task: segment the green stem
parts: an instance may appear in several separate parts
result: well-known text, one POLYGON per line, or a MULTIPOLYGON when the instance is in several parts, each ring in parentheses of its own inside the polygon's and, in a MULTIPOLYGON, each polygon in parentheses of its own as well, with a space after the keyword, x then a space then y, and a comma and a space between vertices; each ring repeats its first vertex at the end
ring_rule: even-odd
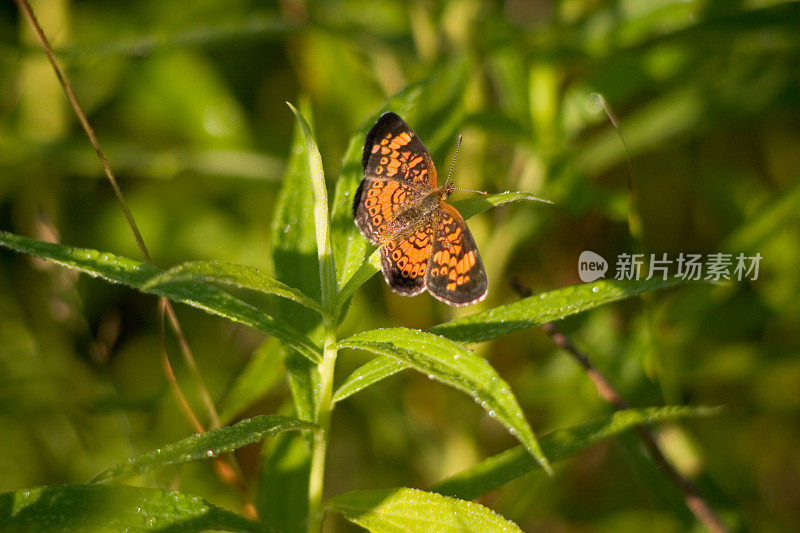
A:
POLYGON ((320 381, 318 407, 316 421, 319 428, 314 435, 309 481, 308 533, 320 533, 325 515, 322 507, 322 501, 324 485, 325 465, 330 427, 331 414, 334 406, 332 399, 333 382, 335 362, 337 357, 336 334, 331 319, 326 317, 324 321, 325 337, 323 359, 319 366, 320 381))

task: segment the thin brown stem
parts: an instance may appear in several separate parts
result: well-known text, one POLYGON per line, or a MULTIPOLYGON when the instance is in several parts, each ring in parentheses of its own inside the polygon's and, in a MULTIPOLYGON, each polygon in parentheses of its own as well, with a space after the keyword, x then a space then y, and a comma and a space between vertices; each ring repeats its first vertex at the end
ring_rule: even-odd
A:
MULTIPOLYGON (((644 444, 650 456, 657 466, 678 489, 681 493, 687 506, 695 516, 706 528, 714 533, 728 533, 729 531, 709 504, 698 492, 693 483, 681 475, 668 461, 661 450, 652 432, 646 426, 638 426, 635 430, 644 444)), ((552 322, 542 324, 542 328, 550 337, 553 342, 569 354, 585 370, 594 383, 600 397, 612 404, 616 409, 621 410, 629 408, 628 404, 599 370, 592 363, 587 354, 579 350, 564 333, 559 330, 552 322)), ((532 293, 530 289, 515 279, 511 279, 510 283, 513 289, 522 297, 529 297, 532 293)))
MULTIPOLYGON (((78 120, 100 161, 101 165, 134 236, 136 243, 146 262, 153 265, 152 258, 129 208, 113 171, 94 131, 73 89, 29 3, 28 0, 14 0, 20 10, 24 14, 41 45, 67 97, 78 120)), ((177 400, 194 429, 199 433, 205 430, 179 386, 170 362, 166 347, 166 340, 163 326, 165 313, 169 318, 170 324, 178 338, 186 362, 196 381, 213 427, 219 427, 220 423, 217 413, 171 304, 166 298, 161 297, 159 310, 161 317, 162 347, 162 363, 166 377, 177 400)), ((254 515, 255 509, 247 492, 241 471, 235 456, 231 455, 216 460, 217 471, 222 479, 240 489, 243 495, 245 511, 250 515, 254 515)))
POLYGON ((166 300, 162 298, 159 303, 159 327, 162 352, 162 365, 169 384, 185 415, 190 422, 196 433, 205 433, 205 429, 199 419, 194 412, 191 406, 179 385, 170 361, 168 351, 166 345, 166 335, 164 323, 164 318, 166 311, 167 304, 166 300))
MULTIPOLYGON (((206 430, 197 416, 179 385, 169 358, 167 347, 165 324, 165 317, 169 316, 173 330, 180 331, 179 344, 185 344, 188 350, 188 344, 183 336, 171 305, 166 298, 161 298, 159 308, 159 324, 162 352, 162 365, 171 389, 185 415, 196 433, 204 433, 206 430)), ((220 479, 237 488, 242 495, 245 512, 249 517, 255 517, 256 512, 247 488, 237 458, 232 454, 226 454, 214 460, 215 470, 220 479)))
POLYGON ((83 109, 65 73, 60 65, 50 44, 33 12, 28 0, 14 0, 29 22, 52 66, 60 83, 68 98, 75 114, 91 144, 98 156, 105 174, 109 181, 131 229, 137 244, 143 256, 148 263, 152 263, 151 257, 124 197, 105 154, 83 109))
POLYGON ((209 417, 211 424, 211 428, 217 428, 221 425, 219 417, 210 394, 203 381, 191 349, 172 306, 168 305, 166 309, 166 314, 179 343, 180 348, 188 367, 192 373, 194 378, 197 383, 199 392, 209 417))

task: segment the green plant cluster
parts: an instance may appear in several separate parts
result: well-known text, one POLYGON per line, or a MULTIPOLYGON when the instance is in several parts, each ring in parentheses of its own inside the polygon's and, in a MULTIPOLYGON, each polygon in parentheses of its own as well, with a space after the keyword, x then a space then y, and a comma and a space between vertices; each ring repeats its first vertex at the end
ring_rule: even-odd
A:
POLYGON ((779 531, 800 528, 798 450, 800 291, 799 203, 800 44, 798 3, 781 1, 335 2, 102 2, 47 0, 32 5, 98 135, 156 264, 144 262, 99 164, 26 20, 10 4, 2 13, 0 161, 0 530, 318 531, 363 528, 372 531, 701 530, 679 489, 660 469, 632 430, 649 426, 671 466, 693 485, 731 530, 779 531), (490 191, 485 197, 456 192, 453 202, 469 221, 489 274, 489 298, 475 306, 453 310, 425 295, 410 299, 391 294, 381 279, 377 255, 354 226, 350 205, 360 179, 363 136, 385 110, 397 112, 417 130, 443 175, 458 132, 465 136, 454 177, 458 187, 490 191), (622 253, 740 253, 764 256, 758 279, 715 284, 667 279, 578 281, 577 257, 585 249, 613 261, 622 253), (588 373, 537 326, 555 321, 634 408, 617 411, 599 396, 588 373), (198 367, 182 361, 180 342, 160 331, 159 296, 172 301, 198 367), (196 435, 162 368, 162 349, 169 353, 177 383, 209 431, 196 435), (238 490, 220 474, 219 465, 234 458, 238 490), (203 408, 206 387, 218 414, 210 417, 203 408), (522 298, 510 286, 512 279, 534 290, 522 298))

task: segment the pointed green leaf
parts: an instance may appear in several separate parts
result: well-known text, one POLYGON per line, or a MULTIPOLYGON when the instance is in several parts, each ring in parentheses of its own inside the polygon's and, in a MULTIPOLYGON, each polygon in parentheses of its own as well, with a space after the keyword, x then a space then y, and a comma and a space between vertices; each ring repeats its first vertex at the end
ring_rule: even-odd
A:
POLYGON ((194 435, 111 467, 94 478, 93 482, 97 483, 141 473, 150 470, 197 460, 212 458, 285 431, 315 429, 315 425, 309 422, 288 417, 275 415, 261 415, 250 419, 245 419, 231 426, 227 426, 211 430, 205 433, 194 435))
POLYGON ((341 514, 348 520, 372 532, 418 532, 457 533, 468 532, 481 533, 522 531, 517 525, 507 520, 488 508, 474 502, 466 501, 416 489, 406 488, 394 488, 390 489, 351 491, 332 498, 326 502, 325 507, 341 514))
MULTIPOLYGON (((604 280, 593 283, 571 286, 526 298, 515 302, 434 326, 430 331, 445 337, 464 342, 481 342, 509 333, 582 312, 610 302, 631 297, 644 292, 679 285, 679 280, 654 280, 645 281, 622 281, 604 280)), ((337 402, 389 376, 409 367, 388 356, 379 356, 354 371, 342 384, 336 394, 337 402)))
POLYGON ((178 265, 149 280, 143 288, 147 289, 175 282, 191 281, 209 283, 218 283, 256 291, 266 294, 273 294, 291 300, 317 312, 321 311, 319 304, 301 292, 273 278, 255 267, 214 261, 194 261, 178 265))
MULTIPOLYGON (((352 275, 349 280, 345 283, 340 292, 338 298, 338 304, 343 305, 352 295, 355 291, 381 269, 380 262, 379 250, 375 249, 370 255, 352 275)), ((359 234, 362 239, 364 238, 359 234)))
POLYGON ((38 533, 44 531, 91 531, 104 532, 127 531, 142 531, 186 533, 213 530, 240 532, 270 532, 275 530, 265 524, 255 522, 209 503, 201 497, 181 492, 128 486, 94 485, 62 485, 21 490, 0 495, 0 524, 5 531, 38 533))
POLYGON ((547 204, 554 204, 550 201, 536 196, 530 193, 515 191, 507 191, 502 193, 478 195, 453 202, 453 206, 457 208, 461 215, 466 219, 486 211, 493 207, 497 207, 512 203, 523 201, 528 201, 539 202, 547 204))
POLYGON ((195 282, 174 283, 167 286, 144 288, 148 281, 162 272, 148 264, 112 254, 89 249, 83 249, 31 239, 0 231, 0 245, 25 253, 116 283, 121 283, 144 292, 166 297, 173 301, 187 304, 205 311, 254 328, 279 338, 313 361, 319 360, 319 350, 303 335, 294 328, 254 307, 213 286, 195 282))
MULTIPOLYGON (((297 288, 320 302, 320 269, 317 251, 313 192, 310 186, 310 168, 302 125, 297 121, 294 129, 287 168, 276 203, 272 226, 273 258, 276 279, 297 288)), ((286 433, 270 440, 262 449, 262 460, 256 496, 256 504, 260 518, 287 532, 305 531, 310 455, 305 435, 286 433)), ((291 393, 292 409, 296 417, 307 420, 314 418, 316 400, 315 383, 319 382, 317 365, 288 348, 285 354, 285 362, 291 393)), ((306 333, 318 343, 321 338, 321 315, 287 301, 278 301, 277 309, 289 324, 306 333)), ((303 116, 313 125, 310 107, 305 98, 299 106, 303 116)))
MULTIPOLYGON (((482 195, 472 198, 462 200, 453 203, 465 219, 484 212, 491 208, 519 201, 537 201, 547 203, 552 203, 528 193, 520 192, 506 192, 490 195, 482 195)), ((380 270, 380 258, 378 250, 374 250, 367 260, 362 262, 346 281, 339 294, 338 301, 340 306, 364 283, 380 270)), ((357 236, 364 244, 364 250, 369 243, 356 231, 357 236)), ((352 214, 350 218, 352 223, 352 214)))
POLYGON ((331 247, 330 224, 328 207, 327 190, 321 156, 309 125, 301 113, 293 105, 287 103, 301 126, 304 138, 309 167, 311 189, 313 193, 313 209, 319 268, 322 307, 329 316, 334 315, 334 307, 337 301, 337 293, 336 272, 331 247))
POLYGON ((467 393, 485 410, 510 430, 544 469, 550 473, 550 467, 516 399, 507 383, 500 377, 487 361, 456 343, 432 334, 403 328, 372 330, 354 335, 341 341, 339 346, 363 349, 381 355, 389 356, 418 370, 442 382, 467 393))
MULTIPOLYGON (((715 416, 720 412, 718 408, 698 407, 667 406, 658 408, 630 409, 616 412, 605 418, 558 430, 542 435, 540 440, 542 448, 551 461, 555 462, 590 445, 641 425, 674 421, 682 418, 715 416)), ((531 471, 537 469, 537 465, 522 446, 517 446, 487 459, 436 484, 431 490, 447 495, 467 499, 473 499, 531 471)))
POLYGON ((363 178, 362 153, 366 135, 379 116, 385 112, 392 111, 404 116, 410 109, 427 82, 423 81, 409 86, 386 101, 377 112, 368 118, 350 139, 342 163, 341 171, 337 180, 331 208, 331 221, 332 243, 340 284, 345 284, 363 262, 368 245, 355 226, 352 213, 353 198, 358 185, 363 178))
POLYGON ((279 341, 274 338, 268 338, 255 352, 245 367, 237 376, 231 388, 221 402, 219 418, 223 424, 228 422, 261 397, 265 396, 284 375, 284 354, 279 341))
POLYGON ((665 280, 655 278, 648 280, 600 280, 595 282, 576 285, 536 295, 435 326, 429 331, 460 342, 482 342, 548 322, 558 320, 599 306, 607 303, 632 297, 646 292, 676 286, 683 282, 679 279, 671 279, 665 280))
POLYGON ((308 513, 308 483, 310 472, 311 451, 307 441, 297 434, 285 433, 274 439, 270 439, 262 449, 262 457, 256 501, 259 518, 269 523, 279 530, 286 533, 306 533, 308 513))
MULTIPOLYGON (((294 130, 288 165, 276 203, 272 226, 273 258, 276 279, 297 288, 318 301, 320 297, 320 282, 313 208, 314 202, 313 193, 309 183, 310 169, 302 125, 298 122, 294 130)), ((317 365, 303 363, 293 350, 288 350, 285 358, 296 416, 303 419, 312 419, 314 411, 314 392, 313 385, 317 379, 317 365)), ((288 301, 279 301, 277 307, 280 314, 288 323, 318 341, 322 316, 288 301)), ((302 102, 300 107, 306 117, 311 117, 309 106, 302 102)))
POLYGON ((378 356, 363 365, 350 374, 338 388, 333 396, 334 403, 340 401, 356 393, 374 383, 403 370, 409 368, 408 364, 388 356, 378 356))
POLYGON ((528 328, 570 316, 608 303, 638 295, 650 291, 672 287, 684 283, 679 279, 671 279, 665 280, 654 278, 647 280, 603 280, 566 287, 552 291, 534 295, 509 304, 503 305, 432 327, 431 332, 460 342, 482 342, 528 328))

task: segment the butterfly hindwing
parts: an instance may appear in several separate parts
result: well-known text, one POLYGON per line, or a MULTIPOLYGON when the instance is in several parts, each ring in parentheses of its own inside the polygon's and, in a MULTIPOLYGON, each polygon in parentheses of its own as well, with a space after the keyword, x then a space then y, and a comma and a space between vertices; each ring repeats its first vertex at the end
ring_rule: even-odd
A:
POLYGON ((432 228, 429 223, 407 235, 388 241, 380 248, 382 270, 386 281, 390 288, 396 293, 408 296, 419 294, 425 290, 425 277, 432 248, 432 228))
POLYGON ((467 305, 482 300, 487 293, 487 277, 475 242, 464 220, 455 208, 448 204, 443 203, 434 227, 431 252, 426 280, 426 286, 431 295, 444 302, 454 306, 467 305))

